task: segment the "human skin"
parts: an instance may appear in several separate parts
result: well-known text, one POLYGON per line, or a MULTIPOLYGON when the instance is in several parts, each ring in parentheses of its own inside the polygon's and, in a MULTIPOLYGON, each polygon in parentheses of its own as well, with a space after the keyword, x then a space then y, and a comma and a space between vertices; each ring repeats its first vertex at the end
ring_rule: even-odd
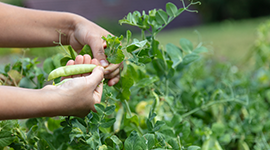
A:
POLYGON ((0 18, 1 22, 0 27, 1 34, 0 35, 0 47, 21 47, 19 48, 28 47, 41 47, 56 46, 53 42, 59 42, 59 30, 62 34, 61 39, 61 45, 71 45, 78 53, 86 43, 92 48, 94 58, 96 58, 105 69, 105 78, 109 79, 108 85, 111 86, 117 83, 120 79, 119 70, 121 64, 109 64, 104 53, 104 49, 106 46, 106 42, 100 37, 110 34, 109 32, 92 22, 78 15, 70 13, 64 12, 46 11, 30 9, 14 6, 6 4, 0 2, 0 18))
POLYGON ((106 57, 104 53, 104 49, 106 46, 106 42, 100 37, 110 34, 109 32, 90 21, 82 17, 75 14, 62 12, 45 11, 29 9, 8 5, 0 2, 0 47, 40 47, 55 46, 54 41, 58 43, 59 35, 58 31, 62 31, 61 42, 64 45, 70 45, 78 52, 82 49, 85 44, 89 45, 93 51, 94 59, 87 55, 82 56, 78 55, 74 61, 69 61, 66 65, 87 64, 94 64, 98 65, 91 74, 87 74, 72 76, 74 79, 70 80, 59 86, 48 85, 41 89, 27 89, 16 87, 0 86, 0 120, 13 119, 20 119, 38 117, 67 116, 73 116, 84 117, 91 111, 95 111, 94 104, 99 103, 101 99, 103 87, 102 81, 104 77, 109 79, 108 85, 112 86, 119 81, 119 69, 121 64, 110 64, 106 61, 106 57))
POLYGON ((104 70, 96 59, 91 59, 90 55, 83 55, 85 56, 78 55, 75 61, 69 61, 70 65, 74 65, 79 63, 88 64, 94 64, 98 66, 93 70, 91 74, 86 74, 72 77, 74 79, 68 81, 63 84, 58 86, 48 85, 41 89, 28 89, 16 87, 6 86, 0 86, 0 93, 1 97, 0 102, 0 120, 17 119, 21 119, 39 117, 67 116, 74 116, 83 117, 87 115, 90 111, 95 111, 94 104, 100 103, 102 95, 103 85, 102 81, 104 76, 104 70))

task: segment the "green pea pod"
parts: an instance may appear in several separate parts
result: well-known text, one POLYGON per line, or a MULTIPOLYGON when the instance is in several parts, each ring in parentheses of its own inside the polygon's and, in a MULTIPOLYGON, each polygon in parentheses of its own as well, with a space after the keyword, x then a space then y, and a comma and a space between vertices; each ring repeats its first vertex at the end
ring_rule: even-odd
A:
POLYGON ((54 70, 50 73, 48 77, 48 81, 55 79, 59 77, 63 77, 68 76, 80 74, 89 73, 93 71, 93 69, 97 66, 93 64, 79 64, 77 65, 72 65, 60 67, 54 70))
POLYGON ((58 86, 63 84, 68 81, 74 79, 72 78, 68 78, 66 79, 65 79, 60 82, 56 84, 53 82, 53 85, 58 86))

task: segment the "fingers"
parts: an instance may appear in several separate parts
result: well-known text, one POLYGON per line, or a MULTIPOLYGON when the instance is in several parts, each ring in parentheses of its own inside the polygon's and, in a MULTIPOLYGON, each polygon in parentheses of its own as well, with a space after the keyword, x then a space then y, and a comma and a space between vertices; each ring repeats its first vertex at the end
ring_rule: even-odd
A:
POLYGON ((120 77, 119 73, 117 76, 109 80, 108 83, 109 86, 112 86, 119 82, 120 78, 120 77))
POLYGON ((104 49, 106 46, 106 44, 104 40, 100 38, 101 39, 97 38, 96 40, 92 40, 90 44, 93 54, 94 58, 95 58, 100 62, 101 66, 106 67, 109 65, 108 60, 107 62, 106 56, 104 50, 104 49))
POLYGON ((124 69, 123 68, 123 64, 121 63, 119 64, 111 64, 106 68, 104 72, 105 72, 105 77, 106 79, 110 79, 108 83, 109 86, 112 86, 116 84, 120 79, 120 70, 124 69))
POLYGON ((100 90, 98 86, 102 81, 104 77, 104 68, 99 66, 97 66, 92 72, 92 74, 86 77, 87 81, 91 86, 96 87, 98 88, 93 88, 93 92, 96 91, 98 91, 99 93, 100 90))
MULTIPOLYGON (((83 57, 83 64, 91 64, 91 56, 87 54, 86 53, 83 57)), ((82 76, 87 76, 91 74, 92 73, 86 73, 84 74, 80 75, 82 76)))

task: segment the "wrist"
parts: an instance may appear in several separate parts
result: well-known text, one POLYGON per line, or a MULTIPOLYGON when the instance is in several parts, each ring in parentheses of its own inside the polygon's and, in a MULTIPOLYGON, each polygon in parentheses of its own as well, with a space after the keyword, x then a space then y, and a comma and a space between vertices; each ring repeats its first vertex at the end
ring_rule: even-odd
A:
POLYGON ((58 116, 62 116, 64 115, 63 110, 63 106, 62 104, 64 100, 64 97, 62 97, 59 95, 59 91, 60 89, 56 86, 50 85, 48 85, 46 86, 40 90, 40 94, 42 95, 43 99, 41 114, 40 116, 53 117, 58 116))

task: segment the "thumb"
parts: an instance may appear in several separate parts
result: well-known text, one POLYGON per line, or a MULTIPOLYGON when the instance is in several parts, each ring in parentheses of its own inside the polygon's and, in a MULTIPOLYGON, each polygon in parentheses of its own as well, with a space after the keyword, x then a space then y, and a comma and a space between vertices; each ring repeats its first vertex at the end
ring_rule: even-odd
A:
MULTIPOLYGON (((86 77, 87 81, 87 83, 94 87, 98 87, 98 86, 102 81, 104 77, 104 68, 99 66, 97 66, 92 72, 89 76, 86 77)), ((93 92, 95 89, 96 88, 93 88, 93 92)))
POLYGON ((91 48, 93 53, 94 58, 96 58, 103 67, 107 67, 109 64, 106 58, 105 52, 104 49, 106 47, 106 43, 103 42, 101 38, 100 40, 93 41, 95 42, 90 44, 91 46, 92 44, 91 48))

